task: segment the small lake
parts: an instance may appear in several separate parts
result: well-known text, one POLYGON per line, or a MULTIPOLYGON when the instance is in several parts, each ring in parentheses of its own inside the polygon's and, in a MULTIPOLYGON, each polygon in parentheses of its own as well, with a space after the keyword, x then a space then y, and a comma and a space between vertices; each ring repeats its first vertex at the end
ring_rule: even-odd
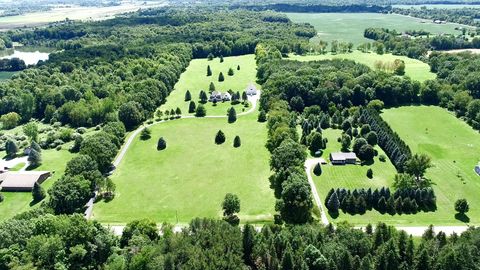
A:
POLYGON ((43 60, 43 61, 48 60, 49 56, 53 49, 47 48, 25 47, 20 47, 12 49, 3 51, 0 52, 0 59, 5 59, 18 58, 24 61, 26 65, 34 65, 38 63, 38 61, 43 60))

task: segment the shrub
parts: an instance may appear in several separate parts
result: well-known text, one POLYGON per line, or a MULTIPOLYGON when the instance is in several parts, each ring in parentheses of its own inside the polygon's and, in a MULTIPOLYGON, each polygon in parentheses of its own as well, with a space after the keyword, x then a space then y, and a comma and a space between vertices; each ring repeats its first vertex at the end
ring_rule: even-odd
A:
POLYGON ((241 140, 239 136, 237 135, 234 139, 233 145, 236 149, 237 148, 241 146, 241 140))
POLYGON ((373 178, 373 171, 370 167, 367 171, 366 175, 369 179, 373 178))
POLYGON ((220 130, 219 130, 216 135, 215 138, 215 142, 216 144, 220 144, 224 143, 226 138, 225 139, 225 134, 220 130))
POLYGON ((162 137, 160 137, 157 143, 157 150, 160 150, 158 151, 166 149, 167 145, 165 139, 162 137))
POLYGON ((467 213, 469 210, 469 205, 466 199, 458 199, 455 203, 454 205, 455 211, 459 212, 457 213, 463 214, 467 213))
POLYGON ((386 156, 382 154, 380 155, 379 156, 379 160, 382 162, 386 162, 386 156))
POLYGON ((313 171, 313 172, 316 176, 320 176, 322 174, 322 170, 321 165, 320 163, 317 163, 314 168, 313 171))
POLYGON ((62 149, 62 145, 58 145, 58 147, 57 145, 55 149, 58 151, 60 151, 62 149))
POLYGON ((146 128, 143 128, 140 135, 140 139, 143 140, 147 140, 151 138, 151 131, 148 127, 144 127, 146 128))

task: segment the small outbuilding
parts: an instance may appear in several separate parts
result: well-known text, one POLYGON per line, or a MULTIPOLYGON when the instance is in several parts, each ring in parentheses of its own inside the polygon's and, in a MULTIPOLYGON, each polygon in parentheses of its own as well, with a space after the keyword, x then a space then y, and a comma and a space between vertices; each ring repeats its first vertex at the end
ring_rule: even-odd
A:
POLYGON ((2 191, 23 191, 27 192, 31 191, 36 183, 41 184, 52 175, 49 171, 19 171, 17 172, 7 172, 0 174, 0 187, 2 191))
POLYGON ((355 164, 357 160, 356 154, 352 152, 338 152, 334 153, 331 153, 329 159, 330 157, 330 162, 335 165, 355 164))
POLYGON ((226 92, 225 92, 222 97, 223 101, 230 101, 232 97, 230 93, 226 92))

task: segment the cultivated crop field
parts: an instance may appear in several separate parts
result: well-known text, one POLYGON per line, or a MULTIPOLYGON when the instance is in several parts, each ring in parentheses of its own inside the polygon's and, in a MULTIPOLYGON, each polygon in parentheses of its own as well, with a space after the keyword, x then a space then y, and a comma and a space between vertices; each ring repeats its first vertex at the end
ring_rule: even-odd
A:
POLYGON ((110 202, 98 202, 94 208, 94 218, 104 223, 125 223, 136 219, 149 218, 157 222, 186 223, 194 217, 211 217, 218 218, 222 216, 221 204, 226 193, 236 193, 241 201, 241 209, 239 216, 242 222, 250 221, 258 223, 273 220, 274 196, 269 187, 268 178, 270 174, 269 163, 269 154, 264 146, 267 135, 265 123, 256 123, 257 113, 244 116, 240 116, 234 124, 228 124, 226 118, 207 118, 181 119, 152 126, 152 139, 145 141, 136 138, 112 177, 117 186, 115 199, 110 202), (220 146, 214 143, 215 134, 220 129, 226 134, 226 142, 220 146), (162 136, 167 141, 167 148, 161 152, 156 149, 157 139, 162 136), (241 137, 242 145, 238 148, 232 147, 233 139, 237 134, 241 137))
POLYGON ((342 59, 347 59, 355 61, 366 65, 373 69, 376 61, 388 62, 392 62, 396 59, 404 60, 405 64, 405 75, 415 80, 422 81, 431 79, 435 79, 436 75, 430 71, 430 67, 425 63, 416 59, 409 58, 404 56, 399 56, 390 54, 386 54, 380 55, 372 52, 368 53, 364 53, 356 50, 350 53, 341 54, 337 54, 333 55, 329 53, 324 55, 305 55, 307 56, 293 55, 293 54, 289 56, 291 60, 307 61, 324 60, 337 58, 342 59))
POLYGON ((318 36, 313 38, 311 42, 318 42, 318 40, 330 41, 335 40, 346 42, 351 42, 357 45, 364 42, 372 42, 363 37, 364 29, 371 27, 379 27, 391 29, 396 29, 397 31, 414 30, 425 30, 435 34, 440 34, 444 33, 453 34, 460 34, 454 27, 465 26, 451 23, 443 24, 436 24, 417 18, 394 14, 364 13, 287 13, 288 17, 294 22, 301 23, 309 23, 314 26, 318 33, 318 36))
MULTIPOLYGON (((179 81, 175 86, 175 90, 168 96, 166 104, 161 107, 162 110, 167 109, 176 109, 178 106, 182 111, 182 115, 188 115, 188 108, 189 102, 184 102, 185 92, 189 90, 193 100, 198 106, 199 102, 199 94, 201 90, 205 91, 209 97, 208 91, 210 83, 213 82, 217 91, 225 92, 230 89, 241 94, 247 87, 250 83, 255 82, 256 74, 256 65, 254 55, 243 55, 245 56, 225 57, 223 64, 218 57, 210 61, 207 59, 196 59, 191 61, 186 71, 181 76, 179 81), (225 79, 222 83, 218 81, 219 73, 223 73, 225 79), (207 66, 210 65, 212 72, 212 76, 207 76, 207 66), (234 69, 234 76, 227 75, 229 68, 234 69), (240 66, 240 70, 237 70, 237 66, 240 66)), ((220 102, 215 106, 209 101, 205 106, 208 115, 226 115, 227 111, 231 106, 230 102, 220 102)), ((237 113, 242 112, 243 107, 240 103, 235 106, 237 113)))

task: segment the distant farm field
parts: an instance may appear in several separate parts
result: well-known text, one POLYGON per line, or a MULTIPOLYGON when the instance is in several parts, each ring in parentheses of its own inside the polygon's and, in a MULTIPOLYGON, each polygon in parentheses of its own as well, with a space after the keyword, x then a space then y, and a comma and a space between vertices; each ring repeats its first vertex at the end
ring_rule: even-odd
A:
POLYGON ((287 15, 293 22, 302 23, 309 23, 314 26, 319 35, 312 39, 312 42, 318 42, 318 40, 330 41, 335 40, 346 42, 351 42, 357 45, 364 42, 371 41, 363 37, 364 29, 371 27, 378 27, 392 29, 399 31, 412 30, 425 30, 435 34, 440 34, 444 33, 453 34, 461 33, 454 28, 460 26, 465 27, 465 26, 451 23, 445 24, 438 24, 417 18, 394 14, 366 13, 287 13, 287 15))
POLYGON ((324 55, 309 55, 303 56, 295 55, 291 55, 289 59, 303 61, 310 61, 331 59, 335 58, 352 60, 366 65, 373 69, 375 62, 379 61, 388 62, 392 62, 396 59, 402 59, 405 63, 405 75, 415 80, 422 81, 430 79, 435 79, 436 75, 430 71, 429 65, 423 62, 416 59, 412 59, 404 56, 399 56, 390 54, 386 54, 380 55, 372 52, 368 53, 363 53, 359 51, 353 51, 352 53, 340 54, 333 55, 329 53, 324 55))
MULTIPOLYGON (((199 94, 201 90, 205 91, 209 97, 209 86, 212 81, 217 91, 226 92, 230 89, 241 94, 247 87, 250 83, 254 83, 256 79, 256 63, 253 55, 246 55, 242 56, 225 57, 223 64, 218 57, 210 61, 207 59, 196 59, 191 61, 186 71, 181 76, 174 89, 167 98, 166 104, 161 106, 160 110, 171 109, 175 109, 179 107, 184 115, 188 115, 188 108, 189 102, 184 101, 186 91, 189 90, 193 100, 198 106, 199 102, 199 94), (219 73, 223 73, 225 79, 222 83, 218 81, 219 73), (212 75, 207 77, 207 67, 211 66, 212 75), (229 68, 234 69, 234 76, 227 75, 229 68), (237 66, 240 66, 240 70, 237 70, 237 66)), ((220 102, 213 106, 213 103, 209 102, 205 105, 207 111, 207 115, 226 115, 228 110, 231 106, 230 102, 220 102)), ((239 104, 235 106, 238 114, 245 108, 239 104)))
MULTIPOLYGON (((350 215, 341 213, 337 219, 328 218, 334 222, 347 221, 356 225, 364 225, 370 223, 385 222, 390 225, 419 226, 432 224, 437 225, 458 225, 465 224, 455 218, 454 203, 458 198, 466 198, 471 206, 468 216, 472 225, 480 225, 480 196, 480 177, 472 170, 479 160, 480 144, 480 135, 470 127, 442 108, 426 106, 409 106, 385 110, 382 116, 410 147, 414 153, 424 153, 430 155, 435 167, 429 169, 426 176, 435 183, 433 187, 437 198, 437 211, 425 213, 421 212, 414 215, 383 215, 376 211, 370 211, 363 215, 350 215)), ((360 166, 335 166, 325 165, 321 176, 313 178, 323 200, 331 187, 359 188, 378 187, 384 185, 391 186, 395 172, 392 164, 379 163, 376 158, 372 168, 374 177, 371 181, 365 175, 367 169, 360 166)), ((335 141, 332 149, 331 138, 332 134, 326 133, 329 140, 327 152, 339 149, 340 145, 335 141)), ((338 136, 339 132, 332 139, 338 136)))
POLYGON ((269 163, 269 154, 265 147, 267 132, 265 124, 256 122, 257 113, 238 117, 237 123, 228 124, 226 118, 195 118, 175 120, 151 126, 152 138, 146 141, 136 138, 128 150, 125 157, 119 165, 112 178, 116 185, 116 196, 110 203, 100 202, 94 206, 94 219, 104 223, 125 223, 136 219, 149 218, 157 222, 188 223, 193 217, 205 217, 218 218, 222 217, 221 204, 226 193, 233 193, 238 195, 241 201, 241 209, 239 216, 242 222, 251 222, 260 223, 272 220, 274 211, 274 197, 269 185, 268 178, 270 174, 269 163), (220 129, 226 134, 226 142, 220 146, 214 143, 215 134, 220 129), (157 151, 156 146, 159 137, 164 137, 168 147, 162 151, 157 151), (236 135, 240 136, 242 144, 238 149, 231 146, 236 135))

